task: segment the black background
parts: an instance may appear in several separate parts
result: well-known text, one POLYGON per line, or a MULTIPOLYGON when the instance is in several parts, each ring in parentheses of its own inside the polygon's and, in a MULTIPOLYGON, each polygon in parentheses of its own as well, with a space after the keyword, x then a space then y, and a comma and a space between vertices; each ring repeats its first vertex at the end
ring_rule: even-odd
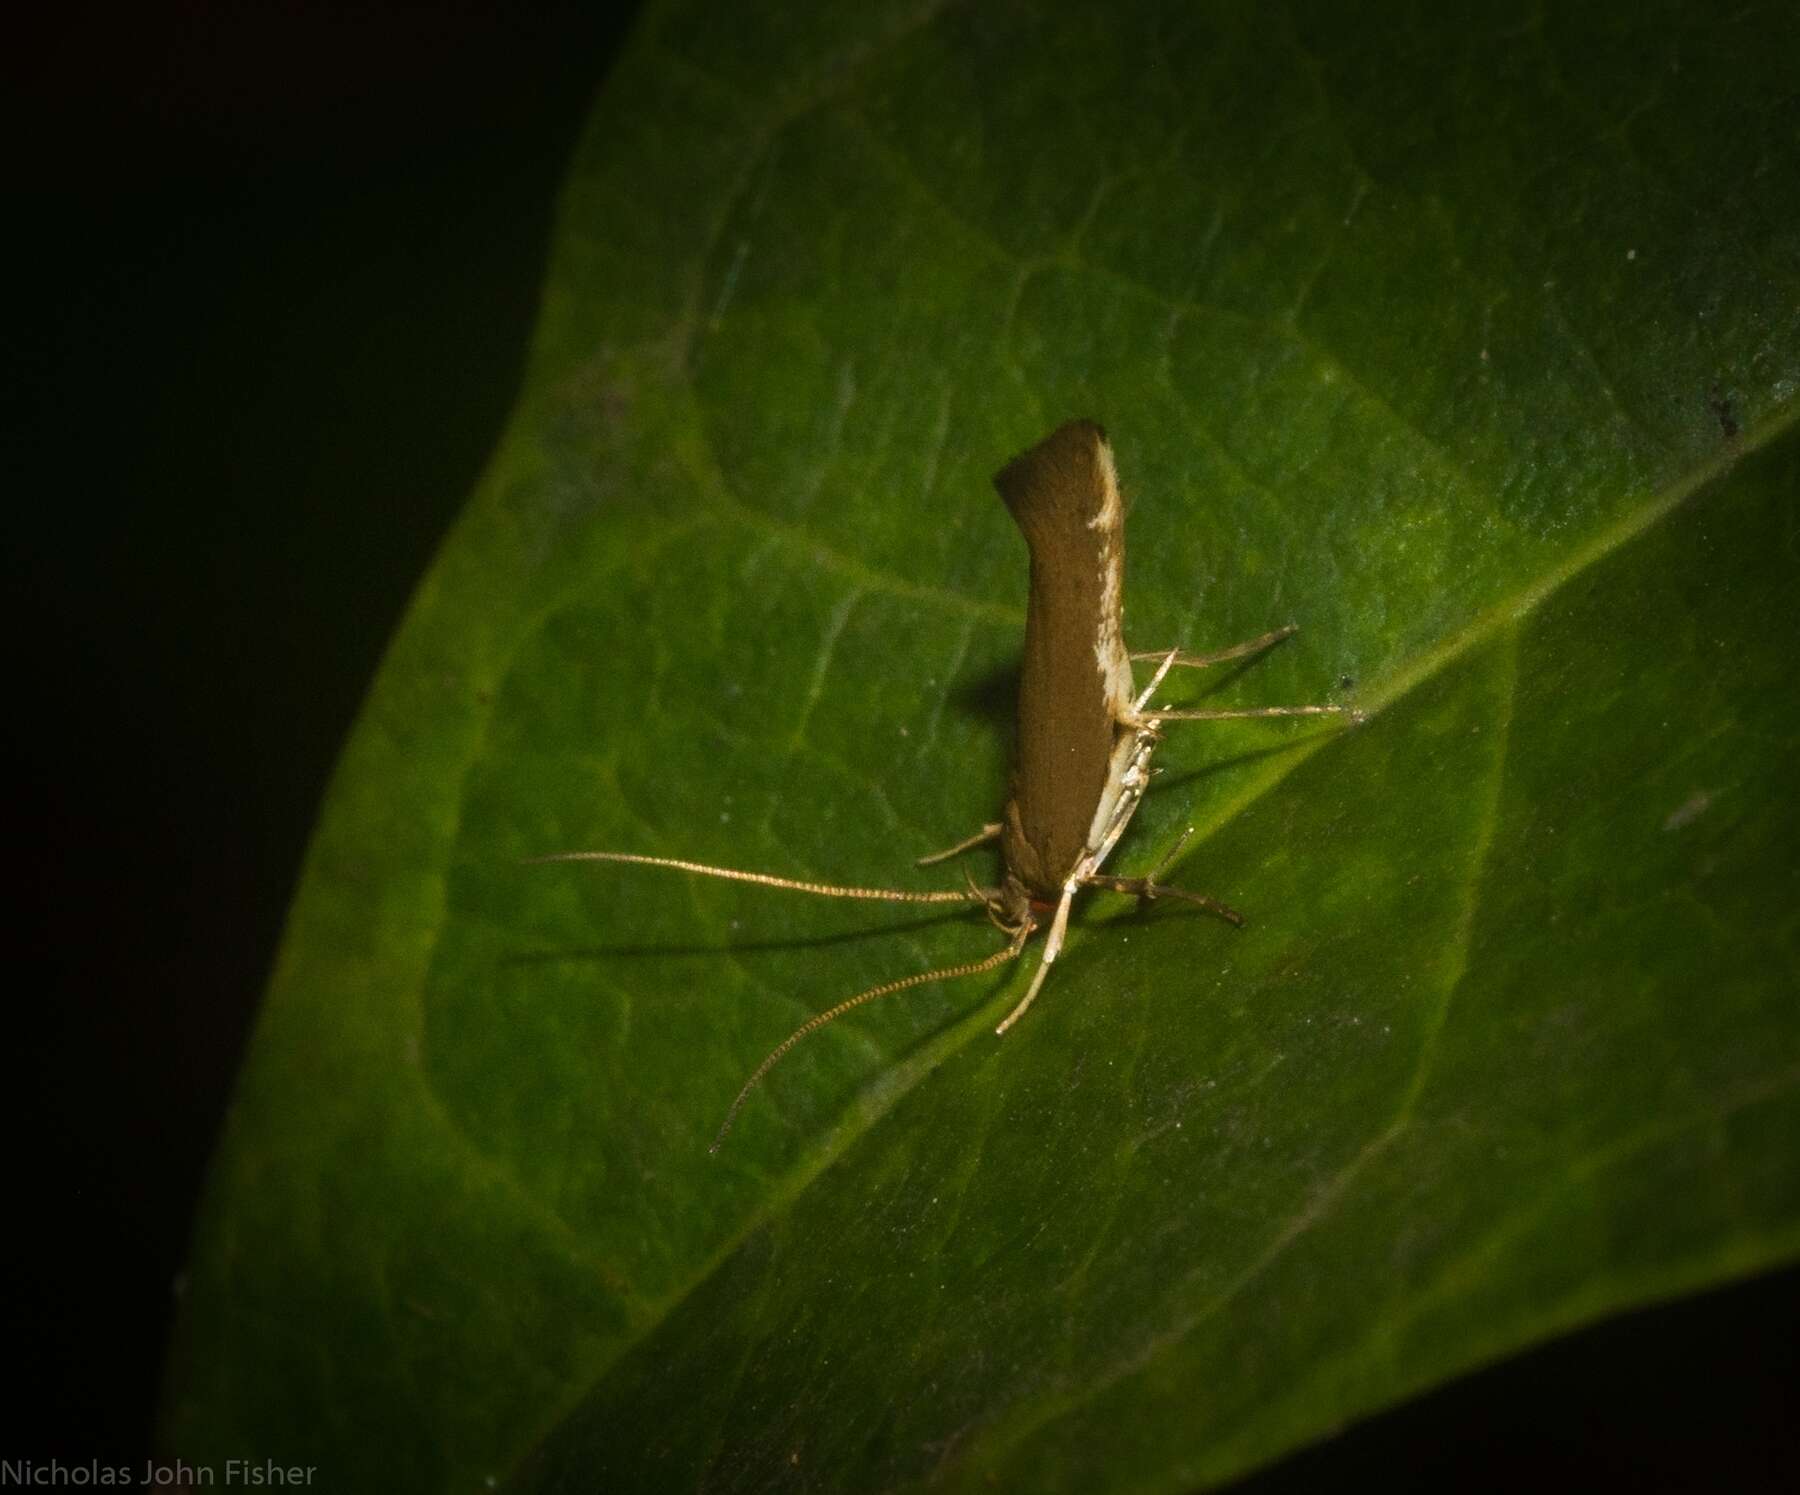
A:
MULTIPOLYGON (((4 1402, 0 1459, 122 1460, 150 1450, 158 1377, 195 1198, 333 758, 413 587, 492 449, 517 387, 535 309, 556 187, 627 18, 606 7, 214 4, 76 11, 21 41, 11 99, 13 249, 22 254, 10 340, 6 596, 10 615, 13 967, 7 1328, 19 1390, 4 1402)), ((1603 1325, 1457 1383, 1250 1479, 1258 1495, 1378 1480, 1389 1488, 1792 1489, 1800 1479, 1800 1271, 1790 1271, 1603 1325)))

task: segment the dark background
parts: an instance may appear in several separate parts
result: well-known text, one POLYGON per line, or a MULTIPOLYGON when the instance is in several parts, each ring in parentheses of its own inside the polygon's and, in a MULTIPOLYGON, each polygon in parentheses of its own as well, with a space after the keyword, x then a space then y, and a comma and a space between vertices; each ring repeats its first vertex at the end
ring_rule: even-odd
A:
MULTIPOLYGON (((9 340, 6 589, 13 654, 9 747, 16 910, 7 1252, 8 1344, 23 1391, 4 1403, 0 1459, 122 1460, 149 1451, 160 1365, 195 1198, 335 754, 411 591, 495 443, 522 371, 560 176, 627 18, 612 9, 212 3, 73 13, 18 42, 10 232, 23 259, 9 340)), ((1378 1480, 1390 1488, 1791 1489, 1800 1478, 1800 1270, 1608 1323, 1469 1378, 1249 1480, 1258 1495, 1378 1480)))

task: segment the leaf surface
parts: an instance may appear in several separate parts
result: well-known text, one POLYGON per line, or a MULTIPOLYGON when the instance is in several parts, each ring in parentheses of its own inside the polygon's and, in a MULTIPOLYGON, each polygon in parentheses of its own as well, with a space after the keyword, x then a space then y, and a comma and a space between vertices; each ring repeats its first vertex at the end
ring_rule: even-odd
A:
POLYGON ((987 6, 782 7, 780 20, 672 3, 653 6, 605 90, 570 179, 530 377, 504 444, 402 626, 330 792, 206 1204, 170 1382, 167 1438, 185 1457, 317 1464, 337 1489, 717 1489, 1185 1489, 1212 1484, 1477 1363, 1608 1312, 1792 1258, 1800 1239, 1794 640, 1800 627, 1800 227, 1790 8, 1414 11, 1119 4, 1086 16, 987 6), (857 884, 955 885, 910 863, 994 817, 1004 794, 1025 554, 988 482, 999 462, 1074 414, 1109 426, 1129 499, 1128 642, 1210 650, 1293 620, 1301 636, 1251 667, 1179 688, 1190 705, 1355 699, 1374 714, 1355 732, 1265 721, 1171 728, 1158 781, 1111 870, 1145 872, 1193 825, 1171 877, 1243 909, 1251 928, 1094 897, 1032 1015, 1001 1043, 990 1032, 1030 972, 914 991, 846 1016, 782 1061, 716 1158, 706 1143, 755 1062, 803 1019, 867 985, 994 949, 982 919, 824 902, 630 867, 520 865, 558 849, 616 848, 857 884))

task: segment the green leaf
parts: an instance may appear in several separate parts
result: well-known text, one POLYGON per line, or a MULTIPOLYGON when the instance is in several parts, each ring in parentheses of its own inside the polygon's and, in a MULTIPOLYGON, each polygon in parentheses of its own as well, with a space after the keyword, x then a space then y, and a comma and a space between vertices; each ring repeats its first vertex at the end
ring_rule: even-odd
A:
POLYGON ((1166 1490, 1209 1485, 1487 1359, 1609 1312, 1793 1258, 1800 1243, 1794 642, 1800 622, 1800 186, 1793 8, 1234 6, 704 8, 654 5, 605 89, 569 183, 529 381, 501 450, 400 630, 329 796, 205 1206, 170 1384, 166 1440, 188 1460, 315 1464, 334 1489, 853 1489, 1166 1490), (1130 499, 1129 642, 1216 648, 1294 620, 1299 639, 1203 690, 1210 704, 1358 699, 1374 716, 1354 732, 1264 721, 1171 728, 1158 783, 1112 865, 1146 871, 1193 824, 1175 879, 1243 909, 1246 933, 1186 911, 1093 898, 1032 1015, 1001 1043, 989 1031, 1030 976, 1024 968, 876 1002, 804 1042, 771 1074, 717 1158, 706 1146, 757 1059, 807 1016, 874 982, 987 954, 998 937, 981 919, 848 905, 630 867, 520 864, 572 847, 673 855, 839 882, 956 885, 909 863, 991 819, 1003 799, 1025 556, 987 480, 1001 461, 1073 414, 1109 425, 1130 499))

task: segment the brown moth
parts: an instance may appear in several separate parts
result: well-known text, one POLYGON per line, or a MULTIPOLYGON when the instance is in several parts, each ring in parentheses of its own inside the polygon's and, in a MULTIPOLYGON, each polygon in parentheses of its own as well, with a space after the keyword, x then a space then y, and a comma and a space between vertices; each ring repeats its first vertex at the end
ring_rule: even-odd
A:
POLYGON ((995 1030, 1002 1036, 1032 1005, 1063 945, 1073 898, 1082 888, 1099 887, 1144 898, 1175 897, 1198 905, 1241 927, 1241 915, 1205 895, 1170 887, 1147 877, 1116 877, 1100 870, 1142 801, 1163 722, 1175 720, 1358 714, 1338 705, 1218 710, 1151 709, 1150 700, 1172 667, 1204 667, 1258 653, 1296 632, 1293 624, 1211 655, 1191 656, 1172 650, 1131 654, 1123 639, 1124 514, 1111 447, 1098 423, 1074 419, 1002 467, 993 482, 1025 539, 1031 557, 1026 629, 1018 699, 1018 745, 1003 817, 949 850, 919 860, 927 866, 997 838, 1003 873, 997 886, 934 891, 838 886, 663 857, 601 851, 561 852, 535 861, 605 861, 658 867, 825 896, 880 901, 979 904, 1007 937, 1007 945, 985 959, 899 978, 850 997, 810 1019, 773 1050, 752 1073, 729 1108, 711 1149, 716 1152, 752 1089, 796 1043, 844 1013, 880 997, 926 983, 982 973, 1016 958, 1036 931, 1048 929, 1041 960, 1025 994, 995 1030), (1132 661, 1156 661, 1152 676, 1141 690, 1134 683, 1132 661))

